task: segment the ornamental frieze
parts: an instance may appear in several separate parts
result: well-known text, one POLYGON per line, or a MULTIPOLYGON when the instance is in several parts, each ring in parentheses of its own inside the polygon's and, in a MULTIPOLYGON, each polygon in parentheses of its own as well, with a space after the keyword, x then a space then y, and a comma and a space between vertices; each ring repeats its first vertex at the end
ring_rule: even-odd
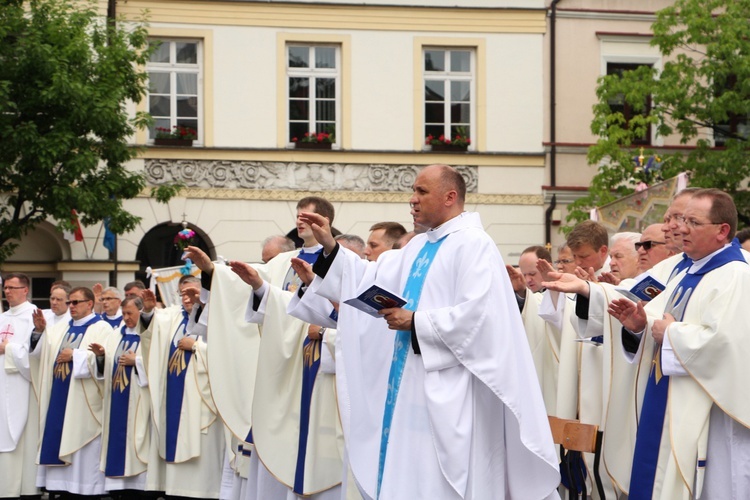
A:
MULTIPOLYGON (((155 185, 178 182, 189 188, 203 188, 310 191, 383 192, 411 192, 413 183, 422 166, 413 165, 300 163, 210 160, 181 160, 149 159, 144 163, 148 182, 155 185)), ((478 184, 478 168, 474 166, 455 166, 467 182, 467 193, 476 193, 478 184)))

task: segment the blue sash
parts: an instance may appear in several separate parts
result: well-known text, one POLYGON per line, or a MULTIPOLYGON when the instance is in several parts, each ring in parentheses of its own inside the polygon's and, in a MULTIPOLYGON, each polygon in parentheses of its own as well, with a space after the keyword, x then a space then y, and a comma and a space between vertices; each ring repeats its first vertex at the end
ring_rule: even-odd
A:
MULTIPOLYGON (((40 452, 40 465, 67 465, 59 459, 59 453, 70 384, 72 377, 72 361, 63 363, 54 362, 52 385, 40 452)), ((74 320, 70 320, 68 331, 59 348, 58 354, 68 348, 75 349, 79 347, 88 327, 102 319, 97 315, 85 324, 78 326, 73 326, 74 320)))
POLYGON ((166 461, 170 463, 174 462, 175 458, 182 405, 184 395, 185 375, 193 353, 177 348, 178 341, 186 335, 186 328, 188 323, 189 315, 183 308, 183 318, 176 330, 170 345, 166 385, 166 461))
POLYGON ((105 472, 106 477, 122 477, 125 473, 126 450, 128 445, 127 427, 129 416, 129 404, 133 367, 118 364, 121 355, 129 351, 136 352, 140 341, 140 335, 126 334, 126 326, 122 325, 121 332, 122 338, 114 355, 111 396, 108 442, 105 472))
MULTIPOLYGON (((402 377, 408 353, 411 343, 411 331, 397 331, 395 335, 393 360, 389 372, 387 397, 384 410, 378 468, 377 496, 379 497, 392 420, 402 377)), ((404 290, 404 297, 407 302, 403 308, 415 312, 418 306, 426 276, 438 250, 446 238, 445 236, 436 242, 426 242, 413 263, 404 290)))
POLYGON ((122 315, 119 316, 113 319, 108 318, 104 313, 101 318, 113 328, 118 328, 122 323, 122 315))
MULTIPOLYGON (((670 377, 661 375, 660 358, 660 346, 658 346, 654 358, 654 365, 649 376, 645 392, 640 420, 637 432, 629 494, 631 500, 652 499, 667 402, 670 377)), ((711 258, 707 264, 694 274, 685 274, 671 295, 665 312, 671 314, 677 322, 682 320, 688 303, 695 289, 706 274, 728 263, 736 261, 745 262, 738 245, 733 244, 711 258)), ((688 268, 693 263, 689 259, 681 262, 677 267, 688 268)), ((673 276, 677 275, 673 270, 673 276)))

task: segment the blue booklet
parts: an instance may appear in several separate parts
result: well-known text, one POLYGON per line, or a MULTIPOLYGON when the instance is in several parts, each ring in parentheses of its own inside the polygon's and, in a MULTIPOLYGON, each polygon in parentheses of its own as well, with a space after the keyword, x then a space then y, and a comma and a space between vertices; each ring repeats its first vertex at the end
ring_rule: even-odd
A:
POLYGON ((665 285, 663 284, 650 274, 647 272, 636 278, 636 282, 634 286, 628 290, 623 288, 616 288, 615 290, 627 298, 634 302, 644 301, 648 302, 660 294, 665 289, 665 285))
POLYGON ((406 300, 396 294, 377 285, 373 285, 358 296, 343 302, 376 318, 383 317, 377 313, 382 309, 397 307, 401 307, 406 304, 406 300))

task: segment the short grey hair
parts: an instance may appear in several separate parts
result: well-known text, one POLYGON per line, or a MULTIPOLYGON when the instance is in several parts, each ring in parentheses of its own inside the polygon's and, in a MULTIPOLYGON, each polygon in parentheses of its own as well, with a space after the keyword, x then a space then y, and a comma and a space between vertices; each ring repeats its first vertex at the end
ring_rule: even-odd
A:
POLYGON ((115 287, 111 286, 105 288, 102 292, 102 293, 109 292, 113 292, 117 298, 121 301, 125 298, 125 296, 123 292, 119 289, 115 287))
POLYGON ((639 242, 641 238, 641 234, 633 232, 621 232, 613 235, 610 239, 610 249, 617 242, 621 240, 629 241, 632 244, 628 247, 634 252, 636 252, 635 243, 639 242))
POLYGON ((362 253, 364 250, 366 245, 364 240, 360 237, 356 235, 352 234, 342 234, 335 237, 336 241, 348 243, 350 247, 358 248, 359 253, 362 253))
POLYGON ((295 245, 294 241, 287 237, 283 235, 272 235, 263 240, 261 244, 261 248, 264 248, 268 245, 273 242, 278 244, 282 253, 291 251, 295 250, 295 245))

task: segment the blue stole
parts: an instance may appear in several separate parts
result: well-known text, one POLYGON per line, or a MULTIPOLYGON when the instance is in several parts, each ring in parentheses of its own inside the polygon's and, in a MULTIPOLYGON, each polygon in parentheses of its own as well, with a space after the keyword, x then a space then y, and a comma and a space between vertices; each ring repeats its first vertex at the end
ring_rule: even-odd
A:
MULTIPOLYGON (((652 499, 668 395, 669 383, 669 376, 662 376, 660 362, 660 346, 658 346, 654 358, 654 364, 650 373, 645 391, 640 420, 638 425, 629 493, 629 500, 652 499)), ((681 321, 688 303, 695 289, 706 274, 728 263, 736 261, 745 261, 738 245, 733 244, 715 255, 695 274, 686 273, 671 295, 665 313, 670 313, 677 321, 681 321)), ((687 259, 678 264, 682 269, 689 268, 693 260, 687 259)))
POLYGON ((693 262, 687 255, 683 254, 682 260, 675 266, 670 275, 667 281, 668 284, 672 279, 678 275, 684 270, 688 269, 692 266, 693 262))
POLYGON ((194 353, 177 348, 178 341, 186 336, 186 329, 189 317, 187 310, 182 310, 183 319, 177 328, 170 346, 166 385, 166 461, 170 463, 174 462, 175 457, 184 390, 186 370, 194 353))
MULTIPOLYGON (((394 352, 388 380, 388 388, 383 418, 378 469, 377 496, 379 497, 391 425, 403 373, 408 353, 411 343, 411 331, 397 331, 394 340, 394 352)), ((444 237, 435 242, 426 242, 413 262, 404 290, 404 297, 407 302, 403 308, 415 312, 418 306, 426 276, 437 252, 447 236, 444 237)))
POLYGON ((120 326, 122 322, 122 315, 119 316, 113 319, 108 318, 106 314, 102 314, 102 319, 109 324, 112 328, 116 328, 120 326))
MULTIPOLYGON (((320 365, 321 346, 322 342, 317 340, 313 341, 305 334, 303 344, 303 366, 298 449, 293 490, 298 495, 304 494, 304 474, 310 423, 311 400, 315 382, 320 365)), ((302 282, 291 267, 286 276, 282 289, 295 293, 302 282)), ((300 251, 297 257, 312 265, 322 253, 322 248, 314 253, 300 251)), ((252 443, 252 430, 248 437, 252 443)))
MULTIPOLYGON (((40 465, 68 465, 59 459, 60 448, 70 384, 72 377, 71 373, 72 361, 63 363, 54 362, 53 377, 49 403, 40 452, 40 465)), ((86 323, 79 326, 73 326, 74 320, 70 320, 68 331, 59 348, 58 354, 68 348, 75 349, 79 347, 88 327, 102 319, 97 315, 86 323)))
POLYGON ((133 367, 118 364, 120 356, 128 351, 137 351, 141 336, 133 334, 126 334, 126 325, 121 328, 121 340, 114 355, 114 362, 112 380, 108 445, 105 469, 105 476, 110 477, 124 477, 127 442, 127 426, 129 415, 128 411, 133 367))

